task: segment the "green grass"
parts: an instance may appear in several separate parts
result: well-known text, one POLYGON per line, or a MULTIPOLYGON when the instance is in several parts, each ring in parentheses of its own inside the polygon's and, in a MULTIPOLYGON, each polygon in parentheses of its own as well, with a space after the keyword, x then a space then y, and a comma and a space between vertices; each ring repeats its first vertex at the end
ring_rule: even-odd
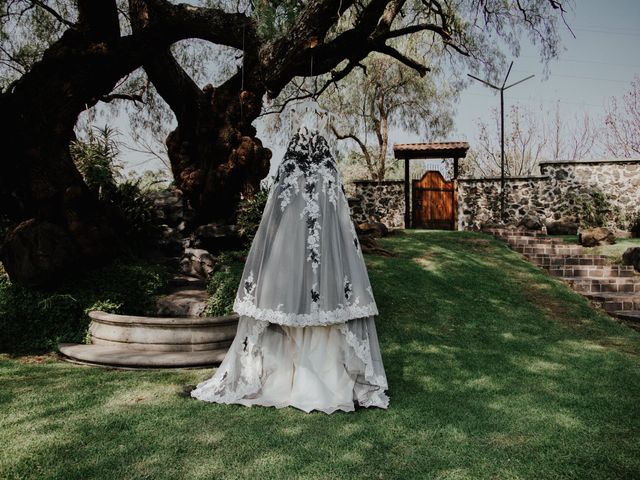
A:
MULTIPOLYGON (((606 245, 595 247, 585 247, 585 254, 609 256, 609 261, 614 264, 620 264, 622 261, 622 255, 626 249, 633 247, 640 247, 640 238, 617 238, 615 244, 611 245, 606 245)), ((560 239, 569 244, 578 244, 578 235, 550 235, 547 237, 560 239)))
POLYGON ((608 256, 612 263, 622 263, 622 255, 627 248, 636 247, 640 247, 640 238, 617 238, 615 244, 611 245, 607 245, 589 248, 591 254, 608 256))
POLYGON ((196 479, 200 478, 415 479, 625 479, 638 478, 640 467, 640 335, 589 307, 583 299, 523 260, 503 244, 476 233, 415 231, 382 240, 383 246, 397 252, 399 256, 366 258, 380 313, 377 324, 390 390, 391 404, 389 410, 365 409, 352 413, 304 413, 297 410, 207 404, 189 398, 186 392, 213 373, 209 370, 138 372, 100 369, 70 365, 51 358, 0 356, 0 478, 76 479, 103 478, 196 479))

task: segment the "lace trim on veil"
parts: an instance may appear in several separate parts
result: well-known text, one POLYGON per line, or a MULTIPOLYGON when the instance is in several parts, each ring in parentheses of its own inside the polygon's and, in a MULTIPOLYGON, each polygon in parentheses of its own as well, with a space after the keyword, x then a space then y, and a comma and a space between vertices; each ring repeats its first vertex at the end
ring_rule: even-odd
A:
POLYGON ((374 374, 373 363, 368 337, 361 342, 354 333, 349 329, 348 324, 344 323, 337 327, 345 337, 348 345, 353 348, 358 358, 362 361, 365 366, 365 380, 375 389, 356 392, 358 395, 358 402, 361 406, 368 407, 373 406, 387 408, 389 404, 389 397, 384 391, 388 389, 388 385, 386 380, 383 376, 374 374))
POLYGON ((343 323, 349 320, 371 316, 379 314, 377 308, 375 301, 365 305, 352 304, 339 307, 331 311, 318 310, 303 314, 297 313, 291 313, 258 307, 252 302, 251 298, 242 298, 236 297, 233 307, 234 312, 244 316, 248 316, 256 319, 284 325, 295 326, 308 326, 329 325, 343 323))
MULTIPOLYGON (((240 372, 230 371, 238 363, 230 362, 224 362, 211 378, 198 384, 191 393, 192 397, 203 401, 230 404, 239 403, 244 399, 249 399, 256 396, 260 391, 263 385, 262 371, 263 363, 262 352, 259 341, 261 336, 270 323, 256 320, 250 332, 246 337, 246 347, 241 351, 239 360, 240 372)), ((389 398, 385 392, 388 386, 384 376, 374 374, 373 362, 368 337, 361 340, 350 330, 347 324, 343 323, 336 327, 344 336, 348 347, 353 349, 358 359, 362 361, 365 367, 364 375, 368 388, 355 388, 358 404, 364 407, 374 407, 388 408, 389 398)), ((356 382, 358 386, 364 385, 356 382)))
POLYGON ((218 368, 211 378, 198 384, 195 389, 191 392, 191 396, 203 401, 223 403, 233 403, 237 400, 257 393, 262 386, 261 378, 262 372, 262 358, 261 351, 256 346, 260 337, 269 324, 268 322, 256 321, 246 340, 246 346, 240 357, 241 372, 236 377, 238 381, 234 388, 229 378, 231 362, 227 363, 225 368, 218 368))

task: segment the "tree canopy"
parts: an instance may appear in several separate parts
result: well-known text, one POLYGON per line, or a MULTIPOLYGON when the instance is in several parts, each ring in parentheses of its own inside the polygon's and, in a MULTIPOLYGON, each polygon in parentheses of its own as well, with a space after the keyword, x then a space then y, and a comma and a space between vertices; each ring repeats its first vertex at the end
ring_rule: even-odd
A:
POLYGON ((3 118, 0 140, 7 150, 0 163, 0 212, 16 223, 2 249, 2 260, 15 277, 20 265, 31 262, 54 272, 78 260, 105 259, 118 249, 117 214, 109 211, 86 185, 68 153, 80 114, 102 103, 131 102, 134 114, 149 124, 164 122, 156 107, 167 105, 178 125, 165 139, 174 180, 198 214, 198 222, 233 221, 241 196, 253 193, 268 170, 271 152, 263 146, 252 123, 264 110, 264 100, 274 109, 300 96, 300 88, 287 89, 306 76, 319 77, 312 90, 302 92, 303 97, 316 98, 360 67, 371 52, 387 57, 425 76, 432 66, 398 49, 394 41, 409 35, 423 34, 455 65, 464 65, 477 73, 493 74, 504 58, 503 44, 516 55, 525 36, 538 45, 544 61, 558 55, 559 26, 569 0, 383 0, 235 1, 176 3, 165 0, 1 0, 0 5, 0 114, 3 118), (218 81, 213 84, 204 69, 211 62, 223 68, 218 81), (25 245, 48 245, 36 256, 25 245))

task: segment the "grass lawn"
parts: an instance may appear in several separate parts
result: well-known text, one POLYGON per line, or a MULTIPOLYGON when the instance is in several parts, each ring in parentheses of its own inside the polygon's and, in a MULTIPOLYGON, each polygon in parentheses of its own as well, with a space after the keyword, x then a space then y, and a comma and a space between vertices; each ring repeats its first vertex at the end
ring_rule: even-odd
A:
MULTIPOLYGON (((594 247, 585 247, 585 254, 600 255, 608 257, 610 262, 614 264, 621 264, 624 251, 632 247, 640 247, 640 238, 617 238, 615 244, 611 245, 606 245, 594 247)), ((561 239, 567 243, 574 244, 578 244, 578 235, 551 235, 548 237, 561 239)))
POLYGON ((70 365, 50 357, 0 355, 0 478, 76 479, 103 478, 196 479, 201 478, 478 479, 631 479, 640 477, 640 334, 591 309, 584 299, 524 261, 504 244, 474 233, 413 231, 383 240, 382 245, 399 253, 397 258, 367 257, 367 262, 380 313, 377 326, 390 388, 390 409, 365 409, 352 413, 304 413, 297 410, 208 404, 191 399, 186 392, 213 373, 209 370, 139 372, 110 370, 70 365))

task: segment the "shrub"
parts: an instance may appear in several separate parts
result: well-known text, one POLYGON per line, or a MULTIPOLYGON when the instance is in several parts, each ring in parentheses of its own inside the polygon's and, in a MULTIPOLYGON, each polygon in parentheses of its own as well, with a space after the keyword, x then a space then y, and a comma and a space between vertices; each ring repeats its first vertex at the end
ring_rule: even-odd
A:
POLYGON ((166 267, 139 261, 135 263, 125 263, 120 259, 111 265, 76 275, 72 278, 64 279, 53 289, 35 289, 13 284, 6 275, 0 275, 0 351, 11 352, 40 351, 55 349, 58 342, 81 342, 85 340, 89 322, 88 311, 98 309, 114 313, 147 314, 155 304, 156 296, 166 289, 169 277, 166 267))
POLYGON ((246 240, 249 244, 252 242, 261 220, 262 216, 267 200, 268 200, 269 190, 263 188, 253 196, 242 200, 239 206, 238 217, 238 225, 240 229, 240 233, 246 240))
POLYGON ((621 213, 619 208, 612 205, 608 196, 597 187, 591 187, 573 191, 567 193, 567 202, 569 206, 564 208, 561 213, 564 216, 578 217, 581 227, 585 228, 592 227, 601 227, 615 224, 620 222, 621 213))
POLYGON ((116 188, 110 195, 109 201, 119 209, 125 220, 121 233, 127 240, 127 244, 135 251, 139 251, 160 233, 160 223, 154 207, 154 202, 148 191, 141 189, 140 186, 141 179, 130 179, 116 185, 116 188))
POLYGON ((150 193, 167 181, 161 172, 148 172, 137 178, 132 176, 126 177, 122 174, 123 166, 116 160, 119 154, 118 145, 115 140, 117 132, 107 126, 95 132, 91 130, 86 141, 74 141, 70 149, 73 160, 88 186, 101 200, 119 211, 123 220, 120 231, 128 246, 134 251, 140 251, 159 231, 159 222, 150 193))
POLYGON ((247 251, 228 251, 221 254, 216 260, 213 273, 210 276, 207 283, 207 290, 209 294, 208 302, 203 315, 208 316, 216 316, 229 315, 233 313, 232 309, 238 287, 242 274, 247 251))
POLYGON ((640 238, 640 210, 639 210, 632 214, 631 214, 629 223, 628 227, 633 237, 638 238, 640 238))
POLYGON ((103 129, 94 129, 99 133, 94 133, 94 130, 89 130, 87 142, 78 140, 71 143, 70 152, 75 164, 88 187, 97 193, 100 198, 104 198, 116 188, 117 178, 121 175, 122 165, 117 162, 119 151, 115 138, 118 132, 106 125, 103 129))

